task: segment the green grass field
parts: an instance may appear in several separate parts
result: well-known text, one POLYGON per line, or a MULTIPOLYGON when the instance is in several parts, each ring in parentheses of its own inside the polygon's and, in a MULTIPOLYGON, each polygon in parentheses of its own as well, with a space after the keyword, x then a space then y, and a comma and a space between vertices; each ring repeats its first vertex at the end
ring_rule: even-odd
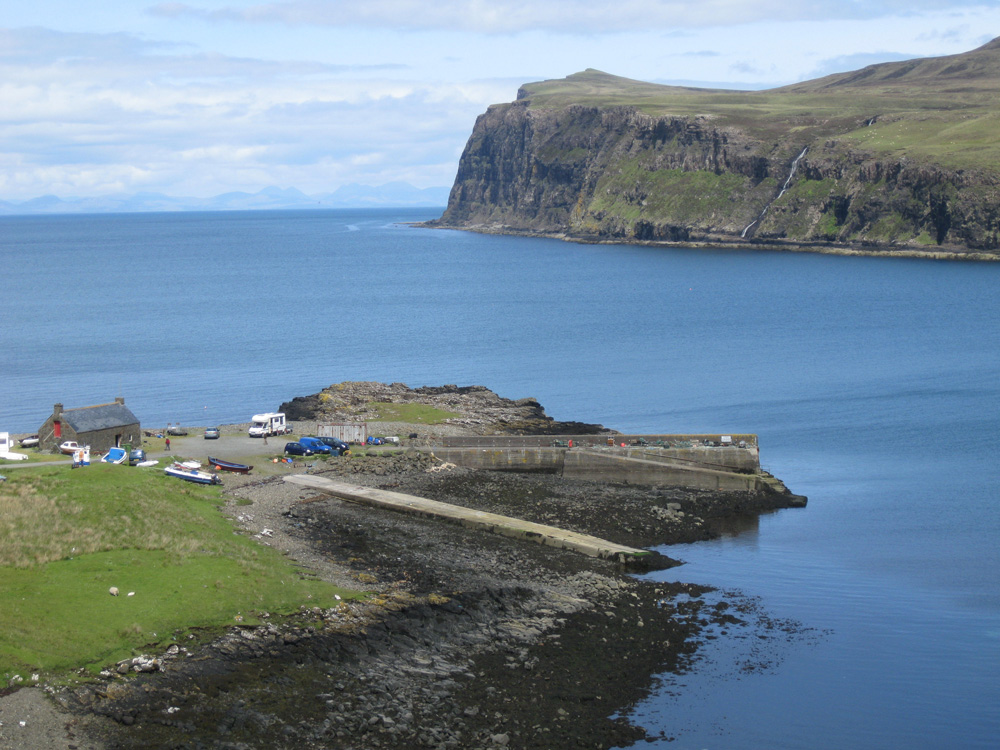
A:
POLYGON ((48 463, 69 460, 70 456, 59 454, 54 454, 41 452, 35 449, 19 449, 14 451, 28 456, 27 461, 18 461, 6 459, 0 459, 0 468, 5 467, 24 465, 26 463, 48 463))
POLYGON ((344 598, 362 596, 359 592, 341 590, 301 572, 276 551, 236 533, 230 521, 218 510, 223 501, 220 489, 185 483, 155 470, 95 464, 74 471, 67 466, 39 467, 12 472, 0 488, 0 686, 16 675, 41 674, 42 678, 57 681, 82 668, 92 671, 138 652, 164 648, 194 628, 214 630, 240 622, 254 622, 260 613, 289 614, 303 605, 334 606, 336 594, 344 598), (110 596, 110 587, 118 588, 120 596, 110 596))
POLYGON ((374 409, 377 413, 375 420, 390 422, 403 422, 416 425, 423 424, 438 424, 448 419, 457 417, 461 415, 436 408, 430 405, 415 403, 372 402, 366 405, 366 408, 374 409))

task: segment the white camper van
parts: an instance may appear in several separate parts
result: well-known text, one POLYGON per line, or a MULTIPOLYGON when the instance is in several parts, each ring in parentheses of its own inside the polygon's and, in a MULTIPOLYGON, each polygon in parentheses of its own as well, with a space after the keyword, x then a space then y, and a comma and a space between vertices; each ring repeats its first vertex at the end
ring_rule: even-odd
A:
POLYGON ((252 423, 248 431, 249 437, 266 437, 274 435, 284 435, 291 431, 287 425, 284 413, 265 413, 252 416, 252 423))
POLYGON ((13 440, 9 438, 9 433, 5 432, 0 432, 0 458, 8 460, 28 460, 28 455, 15 452, 10 449, 13 447, 13 440))

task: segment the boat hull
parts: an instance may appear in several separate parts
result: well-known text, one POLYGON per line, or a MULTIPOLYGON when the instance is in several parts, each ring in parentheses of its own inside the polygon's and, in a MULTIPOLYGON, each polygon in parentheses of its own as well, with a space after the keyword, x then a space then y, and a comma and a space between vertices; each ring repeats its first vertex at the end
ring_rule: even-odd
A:
POLYGON ((211 485, 216 484, 221 484, 221 479, 216 475, 194 469, 191 469, 175 464, 165 468, 164 471, 168 476, 172 476, 187 481, 195 483, 211 485))
POLYGON ((235 473, 248 474, 252 470, 253 466, 231 462, 209 456, 207 459, 210 465, 214 466, 217 470, 221 470, 235 473))
POLYGON ((128 457, 128 453, 122 449, 118 448, 113 448, 108 451, 108 453, 101 457, 100 461, 105 463, 120 464, 124 463, 128 457))

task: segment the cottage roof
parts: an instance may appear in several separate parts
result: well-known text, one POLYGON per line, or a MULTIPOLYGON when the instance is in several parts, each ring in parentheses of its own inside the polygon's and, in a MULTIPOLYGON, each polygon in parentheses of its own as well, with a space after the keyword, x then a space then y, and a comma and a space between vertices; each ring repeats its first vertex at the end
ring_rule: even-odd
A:
POLYGON ((61 414, 61 419, 70 426, 77 434, 137 424, 140 422, 131 411, 123 404, 115 403, 65 410, 61 414))

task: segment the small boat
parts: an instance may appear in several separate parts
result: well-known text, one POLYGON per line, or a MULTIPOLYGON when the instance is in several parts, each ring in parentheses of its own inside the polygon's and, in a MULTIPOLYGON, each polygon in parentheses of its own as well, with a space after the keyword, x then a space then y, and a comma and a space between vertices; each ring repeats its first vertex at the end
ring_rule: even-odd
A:
POLYGON ((101 462, 116 464, 122 464, 127 460, 128 454, 124 449, 115 447, 117 448, 110 448, 106 454, 100 458, 101 462))
POLYGON ((141 467, 150 467, 157 466, 160 462, 157 460, 151 459, 149 460, 142 461, 136 464, 136 466, 141 467))
POLYGON ((31 436, 20 439, 19 443, 21 448, 38 447, 39 439, 37 435, 31 436))
POLYGON ((243 474, 247 474, 252 470, 253 466, 227 461, 209 456, 207 460, 216 470, 220 470, 243 474))
POLYGON ((163 469, 167 475, 176 477, 191 482, 203 484, 221 484, 221 480, 217 475, 207 472, 189 468, 179 463, 175 463, 163 469))

